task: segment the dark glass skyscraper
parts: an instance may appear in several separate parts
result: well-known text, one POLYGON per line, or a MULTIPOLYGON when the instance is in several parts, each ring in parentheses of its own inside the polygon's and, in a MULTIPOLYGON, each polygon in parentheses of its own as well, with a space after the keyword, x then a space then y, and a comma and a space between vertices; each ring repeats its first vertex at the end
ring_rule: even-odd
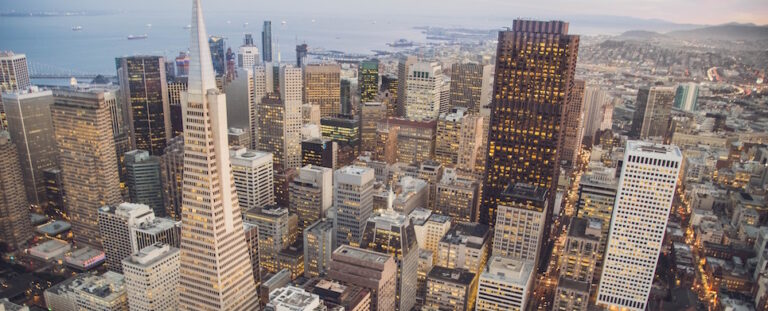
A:
MULTIPOLYGON (((502 204, 511 206, 518 202, 505 202, 501 192, 512 184, 522 183, 549 189, 548 205, 553 205, 559 172, 558 151, 563 125, 563 112, 574 84, 574 75, 578 51, 579 36, 568 34, 568 23, 560 21, 543 21, 515 20, 513 29, 499 32, 499 36, 491 112, 486 169, 481 210, 479 219, 482 224, 494 225, 496 218, 497 205, 502 204)), ((546 221, 548 225, 552 208, 545 206, 529 206, 534 209, 547 212, 546 221)), ((545 224, 545 235, 548 230, 545 224)))
POLYGON ((361 62, 359 66, 358 83, 361 96, 361 103, 374 102, 378 94, 379 65, 379 61, 375 59, 371 60, 366 60, 361 62))
POLYGON ((226 74, 226 66, 225 45, 224 38, 215 36, 211 36, 209 39, 210 51, 211 56, 214 70, 217 76, 222 76, 226 74))
POLYGON ((301 68, 306 62, 306 59, 308 55, 308 45, 305 43, 296 46, 297 67, 301 68))
POLYGON ((262 54, 264 62, 272 62, 272 44, 271 25, 271 21, 264 21, 263 29, 262 34, 262 54))

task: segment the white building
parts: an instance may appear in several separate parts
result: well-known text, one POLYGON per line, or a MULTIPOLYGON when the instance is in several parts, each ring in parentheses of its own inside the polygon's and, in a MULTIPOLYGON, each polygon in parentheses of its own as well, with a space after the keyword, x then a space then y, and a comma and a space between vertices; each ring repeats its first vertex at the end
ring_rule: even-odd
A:
POLYGON ((451 218, 447 216, 432 213, 431 211, 423 208, 418 208, 409 215, 410 220, 414 225, 414 230, 416 234, 416 239, 420 249, 428 250, 432 252, 433 256, 437 254, 440 241, 443 237, 451 228, 451 218))
POLYGON ((545 227, 547 190, 537 186, 532 186, 528 184, 518 183, 507 188, 503 193, 508 203, 498 205, 497 218, 494 228, 493 255, 537 262, 545 227))
POLYGON ((238 66, 241 68, 247 68, 249 69, 256 65, 260 63, 259 50, 257 46, 251 45, 244 45, 239 47, 238 56, 238 66))
POLYGON ((406 88, 405 116, 410 119, 418 120, 427 119, 437 119, 440 112, 440 98, 443 82, 442 68, 437 62, 418 62, 409 67, 407 77, 406 88))
POLYGON ((613 214, 610 225, 610 230, 603 268, 597 295, 597 303, 604 306, 620 308, 624 310, 645 310, 652 284, 679 175, 682 158, 680 150, 676 146, 662 145, 628 140, 625 152, 613 214))
POLYGON ((122 261, 129 306, 131 311, 170 310, 174 309, 178 306, 179 300, 178 284, 179 280, 179 250, 166 244, 158 243, 147 247, 133 254, 122 261))
POLYGON ((303 124, 303 116, 302 112, 303 98, 303 76, 302 69, 289 65, 285 65, 280 68, 280 75, 279 79, 280 87, 280 93, 284 106, 284 122, 285 168, 296 168, 301 167, 301 131, 303 124))
POLYGON ((74 292, 75 310, 82 311, 128 311, 127 298, 123 275, 109 271, 99 276, 90 276, 83 279, 83 282, 74 288, 74 292))
POLYGON ((525 310, 528 298, 532 290, 534 267, 532 262, 495 256, 490 259, 487 267, 480 276, 478 284, 478 292, 475 310, 498 311, 506 310, 513 311, 525 310))
POLYGON ((374 174, 374 170, 370 168, 357 166, 347 166, 334 171, 334 205, 336 213, 335 221, 336 235, 336 241, 337 245, 346 245, 359 246, 360 241, 368 219, 373 214, 373 186, 375 179, 374 174))
POLYGON ((133 243, 131 239, 131 228, 143 222, 146 222, 154 218, 154 214, 150 207, 144 204, 122 203, 116 206, 104 206, 98 209, 98 219, 99 231, 106 256, 106 262, 109 270, 122 273, 122 260, 132 254, 133 250, 133 243))
POLYGON ((274 204, 275 199, 274 188, 273 156, 271 153, 258 151, 240 147, 230 149, 230 161, 239 203, 242 209, 260 208, 270 204, 274 204))
POLYGON ((324 217, 332 205, 333 193, 333 170, 329 168, 313 165, 307 165, 298 169, 298 176, 291 181, 289 188, 289 210, 293 213, 298 215, 299 221, 299 229, 303 230, 318 220, 324 217))
POLYGON ((310 293, 301 288, 288 285, 274 290, 269 295, 270 300, 267 304, 264 310, 267 311, 322 311, 326 310, 323 302, 318 295, 310 293))
POLYGON ((333 250, 334 230, 333 221, 329 219, 321 219, 312 224, 304 230, 303 235, 304 265, 304 275, 308 278, 323 276, 327 274, 330 268, 331 258, 333 250))

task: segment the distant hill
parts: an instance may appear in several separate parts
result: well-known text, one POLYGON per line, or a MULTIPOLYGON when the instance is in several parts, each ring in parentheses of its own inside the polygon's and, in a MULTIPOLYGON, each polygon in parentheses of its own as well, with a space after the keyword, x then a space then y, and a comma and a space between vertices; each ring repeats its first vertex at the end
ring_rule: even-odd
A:
POLYGON ((679 30, 666 33, 666 35, 675 38, 689 40, 717 40, 736 41, 745 40, 749 41, 768 40, 768 26, 760 26, 752 24, 738 24, 732 23, 722 25, 712 26, 688 30, 679 30))
POLYGON ((663 34, 657 32, 642 30, 631 30, 623 33, 617 37, 618 39, 629 40, 644 40, 661 39, 665 39, 670 38, 663 34))

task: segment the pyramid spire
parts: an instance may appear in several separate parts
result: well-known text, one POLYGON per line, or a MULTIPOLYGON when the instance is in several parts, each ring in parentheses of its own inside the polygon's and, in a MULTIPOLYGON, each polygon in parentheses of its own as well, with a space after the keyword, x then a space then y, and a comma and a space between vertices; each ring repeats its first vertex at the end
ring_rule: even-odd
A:
POLYGON ((191 27, 190 50, 190 62, 188 78, 188 89, 190 93, 195 93, 204 94, 209 89, 216 88, 215 78, 207 33, 205 26, 200 0, 193 0, 193 10, 191 27))

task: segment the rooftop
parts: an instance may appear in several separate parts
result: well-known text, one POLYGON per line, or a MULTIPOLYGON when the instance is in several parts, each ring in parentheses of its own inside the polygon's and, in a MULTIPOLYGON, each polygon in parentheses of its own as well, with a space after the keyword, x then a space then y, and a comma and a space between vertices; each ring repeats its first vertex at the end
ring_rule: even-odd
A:
POLYGON ((124 260, 138 266, 149 266, 162 259, 166 258, 175 254, 179 252, 179 249, 170 246, 161 242, 159 242, 152 245, 148 246, 133 254, 129 257, 124 260))
POLYGON ((386 254, 381 253, 374 251, 359 248, 346 245, 342 245, 334 251, 334 255, 341 255, 353 258, 367 262, 377 263, 382 265, 392 257, 386 254))
POLYGON ((513 199, 515 199, 527 201, 542 202, 546 201, 548 190, 545 188, 525 183, 518 183, 514 184, 510 184, 503 192, 503 195, 513 199))
POLYGON ((429 273, 428 278, 431 279, 435 279, 459 284, 469 286, 475 278, 475 274, 465 269, 456 268, 452 268, 454 269, 439 266, 435 266, 429 273))
POLYGON ((601 219, 591 218, 573 218, 568 233, 568 237, 572 237, 589 239, 595 241, 599 241, 601 237, 602 223, 601 219))
POLYGON ((525 261, 497 256, 494 256, 488 260, 488 266, 482 274, 481 278, 492 279, 515 284, 521 287, 525 287, 532 276, 533 278, 533 263, 529 261, 525 261))
POLYGON ((469 247, 476 248, 481 248, 489 238, 489 226, 484 224, 476 223, 463 222, 457 224, 448 231, 443 237, 440 242, 442 243, 457 244, 464 244, 469 247))
POLYGON ((56 220, 37 227, 36 231, 42 234, 54 236, 67 231, 71 229, 71 224, 65 221, 61 220, 56 220))

